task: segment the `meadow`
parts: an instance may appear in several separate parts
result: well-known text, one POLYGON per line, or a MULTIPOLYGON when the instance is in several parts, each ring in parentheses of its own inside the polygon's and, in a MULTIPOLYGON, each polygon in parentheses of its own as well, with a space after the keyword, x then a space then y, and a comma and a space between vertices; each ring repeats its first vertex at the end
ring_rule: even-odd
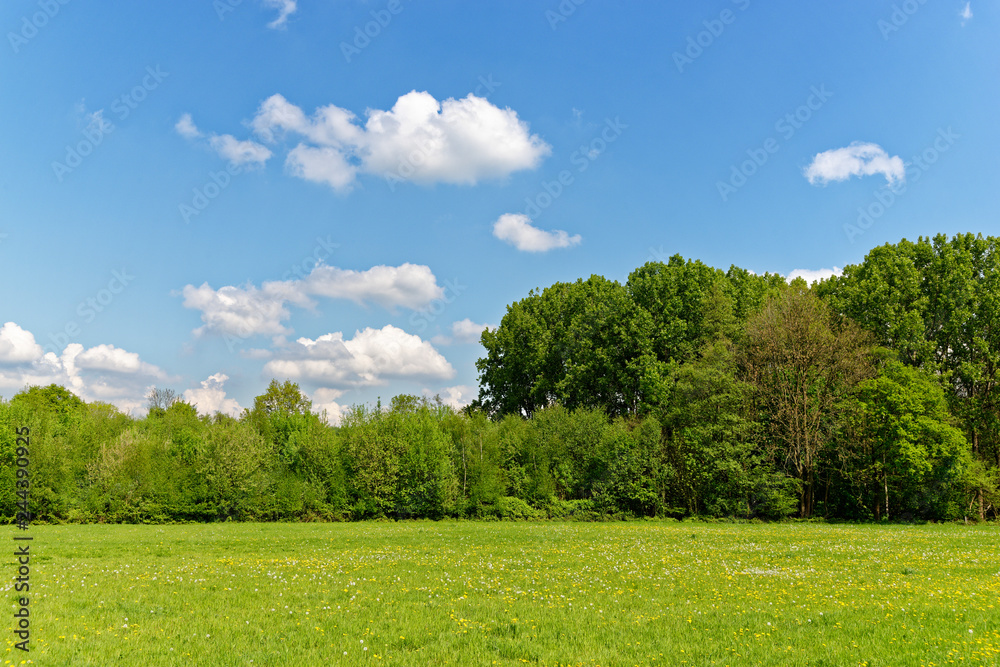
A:
MULTIPOLYGON (((998 664, 1000 658, 1000 537, 995 526, 928 525, 724 524, 649 522, 616 523, 493 523, 453 522, 148 525, 44 525, 32 527, 32 653, 17 652, 7 631, 2 664, 69 665, 316 665, 378 663, 402 665, 897 665, 998 664)), ((3 595, 13 609, 12 562, 8 556, 3 595)))

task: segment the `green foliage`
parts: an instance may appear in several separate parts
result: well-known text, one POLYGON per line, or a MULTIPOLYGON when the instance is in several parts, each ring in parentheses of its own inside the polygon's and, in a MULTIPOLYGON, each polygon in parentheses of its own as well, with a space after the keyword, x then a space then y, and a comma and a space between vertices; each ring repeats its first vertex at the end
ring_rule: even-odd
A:
MULTIPOLYGON (((15 519, 17 512, 16 461, 17 439, 16 430, 28 425, 31 413, 23 404, 19 406, 0 399, 0 521, 11 522, 15 519)), ((34 437, 33 431, 30 437, 34 437)))
POLYGON ((934 377, 920 370, 904 365, 890 356, 885 362, 878 376, 862 383, 857 387, 849 443, 842 449, 841 458, 849 480, 860 487, 856 497, 861 506, 876 519, 889 518, 893 513, 935 519, 949 518, 958 512, 956 493, 972 462, 967 441, 960 430, 952 426, 944 391, 934 377))
POLYGON ((603 513, 623 512, 632 516, 656 516, 659 512, 662 500, 657 487, 657 462, 660 446, 660 434, 658 424, 649 419, 640 424, 635 430, 630 430, 624 421, 619 421, 606 427, 604 449, 606 453, 606 481, 597 485, 599 490, 597 505, 603 513))
POLYGON ((204 455, 199 458, 198 475, 206 481, 206 499, 218 514, 219 518, 247 519, 264 518, 274 518, 276 502, 284 502, 287 497, 279 498, 272 494, 272 486, 281 488, 281 484, 275 483, 271 474, 277 466, 270 447, 256 430, 247 424, 228 419, 219 423, 206 434, 204 455), (268 510, 259 510, 265 499, 269 500, 268 510))
POLYGON ((844 400, 858 383, 871 375, 869 360, 870 348, 866 334, 850 321, 837 318, 813 293, 807 291, 803 281, 768 303, 766 307, 749 321, 740 354, 740 364, 744 377, 754 388, 753 399, 761 415, 770 455, 801 483, 799 514, 804 518, 812 516, 824 481, 821 477, 823 460, 829 455, 829 445, 844 421, 844 400))
POLYGON ((506 496, 500 498, 497 507, 497 517, 501 520, 536 520, 546 518, 546 514, 544 511, 534 508, 522 499, 515 497, 510 497, 506 496))
POLYGON ((753 437, 754 426, 748 405, 751 387, 737 378, 736 358, 732 345, 723 337, 705 347, 700 358, 681 367, 676 372, 673 398, 663 420, 670 433, 669 454, 674 485, 681 493, 685 507, 693 516, 702 514, 742 516, 751 515, 748 497, 759 475, 767 475, 770 467, 755 457, 753 437))
POLYGON ((95 460, 88 465, 88 496, 84 509, 101 520, 116 522, 134 522, 164 519, 171 497, 172 475, 173 469, 169 462, 169 454, 164 443, 138 427, 133 427, 126 430, 113 440, 102 444, 95 460))
POLYGON ((875 337, 878 343, 896 352, 903 363, 930 373, 948 383, 946 396, 951 414, 958 418, 975 459, 981 462, 983 471, 966 490, 980 517, 1000 511, 998 504, 987 500, 999 494, 991 471, 1000 467, 1000 331, 1000 239, 970 234, 962 234, 949 238, 943 235, 874 248, 860 265, 846 267, 842 276, 820 286, 819 293, 839 312, 855 320, 875 337))
POLYGON ((482 384, 480 402, 493 417, 511 414, 530 416, 540 409, 557 402, 569 408, 601 408, 613 416, 643 412, 662 395, 665 368, 654 355, 654 323, 648 312, 639 307, 619 283, 594 275, 586 281, 579 280, 575 283, 558 283, 511 305, 498 328, 483 333, 482 340, 488 356, 477 362, 482 384))
POLYGON ((324 422, 295 382, 273 380, 239 420, 223 415, 203 416, 168 390, 152 390, 148 417, 136 421, 106 403, 86 403, 61 386, 29 387, 0 405, 0 518, 13 518, 13 428, 26 425, 32 429, 32 506, 37 517, 53 521, 179 521, 356 519, 722 517, 755 520, 817 515, 854 519, 943 519, 1000 515, 1000 248, 996 239, 962 234, 874 248, 862 263, 814 287, 733 267, 725 272, 674 255, 667 263, 649 263, 633 271, 625 285, 597 276, 536 290, 509 306, 498 328, 482 334, 485 357, 478 360, 481 398, 460 412, 416 395, 395 396, 388 406, 353 406, 335 428, 324 422))
POLYGON ((16 394, 11 400, 12 405, 26 408, 33 417, 49 416, 55 420, 55 426, 60 430, 67 428, 74 416, 80 412, 84 406, 83 401, 70 391, 58 385, 53 384, 45 387, 31 386, 16 394))

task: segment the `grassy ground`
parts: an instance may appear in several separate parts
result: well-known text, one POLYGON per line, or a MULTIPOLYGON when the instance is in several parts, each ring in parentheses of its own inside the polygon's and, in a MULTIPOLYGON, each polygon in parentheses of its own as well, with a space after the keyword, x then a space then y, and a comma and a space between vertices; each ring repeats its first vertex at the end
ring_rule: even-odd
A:
MULTIPOLYGON (((928 665, 1000 663, 1000 534, 995 527, 931 526, 733 525, 673 523, 419 523, 233 524, 161 526, 39 526, 32 528, 32 664, 39 665, 313 665, 379 663, 406 665, 641 665, 928 665)), ((6 631, 3 665, 26 660, 6 631)), ((13 606, 13 559, 8 557, 2 589, 13 606)))

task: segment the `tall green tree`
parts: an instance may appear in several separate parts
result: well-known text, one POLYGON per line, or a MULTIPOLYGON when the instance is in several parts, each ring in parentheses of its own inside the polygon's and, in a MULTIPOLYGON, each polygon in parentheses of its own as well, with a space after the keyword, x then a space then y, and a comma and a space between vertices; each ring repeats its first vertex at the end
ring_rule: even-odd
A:
POLYGON ((968 472, 972 461, 967 441, 961 431, 952 425, 944 392, 934 378, 922 370, 906 366, 887 355, 878 375, 860 383, 855 393, 856 408, 850 413, 849 440, 839 451, 849 482, 860 487, 855 496, 860 504, 873 513, 876 520, 903 513, 937 519, 953 516, 959 509, 955 503, 961 483, 968 472))
POLYGON ((824 283, 817 290, 834 309, 848 316, 872 333, 877 343, 896 351, 904 362, 940 376, 949 383, 948 399, 953 413, 958 415, 976 458, 984 464, 987 473, 978 477, 991 485, 971 489, 980 517, 986 516, 986 498, 998 492, 991 484, 989 469, 1000 468, 1000 251, 997 238, 961 233, 949 239, 945 234, 930 238, 920 237, 916 243, 906 241, 873 249, 860 265, 846 267, 842 276, 824 283))
POLYGON ((870 376, 868 336, 850 321, 839 319, 805 287, 803 282, 768 303, 762 311, 749 322, 741 356, 741 364, 746 378, 756 389, 755 394, 767 432, 775 452, 801 484, 799 511, 802 517, 812 516, 815 505, 821 460, 841 425, 844 400, 860 381, 870 376))
POLYGON ((585 281, 556 284, 511 305, 497 329, 483 332, 481 341, 488 355, 477 361, 480 377, 480 402, 491 415, 521 414, 528 417, 540 409, 558 402, 568 408, 602 408, 611 416, 639 413, 661 401, 664 392, 665 370, 653 353, 654 324, 648 313, 634 303, 620 284, 597 275, 585 281))
POLYGON ((300 390, 298 384, 287 380, 282 384, 272 379, 265 393, 256 397, 252 408, 244 412, 243 420, 257 430, 264 440, 272 446, 283 464, 293 470, 297 470, 302 463, 302 450, 309 435, 318 420, 317 416, 311 413, 311 402, 300 390))
POLYGON ((679 255, 673 255, 666 264, 659 262, 650 262, 632 272, 628 277, 627 290, 632 300, 652 318, 654 352, 660 362, 681 364, 693 358, 706 340, 704 303, 710 298, 714 288, 724 282, 725 274, 720 270, 709 267, 698 261, 686 261, 679 255))

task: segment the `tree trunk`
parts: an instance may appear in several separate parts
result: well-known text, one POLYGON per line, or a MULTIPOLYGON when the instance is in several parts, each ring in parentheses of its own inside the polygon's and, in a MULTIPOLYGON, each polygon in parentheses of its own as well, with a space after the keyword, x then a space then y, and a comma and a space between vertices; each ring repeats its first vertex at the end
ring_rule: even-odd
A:
MULTIPOLYGON (((977 497, 979 513, 979 520, 985 520, 984 497, 982 488, 980 488, 977 493, 977 497)), ((978 431, 974 429, 973 432, 973 451, 974 455, 978 460, 979 456, 979 444, 978 431)))
POLYGON ((884 473, 884 480, 885 502, 885 519, 888 520, 890 516, 889 511, 889 503, 888 480, 887 469, 884 473))

